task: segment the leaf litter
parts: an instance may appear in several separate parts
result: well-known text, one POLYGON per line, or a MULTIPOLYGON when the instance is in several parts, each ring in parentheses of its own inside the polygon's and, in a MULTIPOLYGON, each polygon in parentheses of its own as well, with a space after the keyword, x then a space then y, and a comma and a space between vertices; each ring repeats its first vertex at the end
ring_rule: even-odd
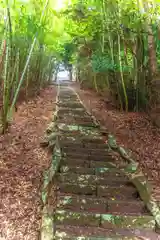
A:
POLYGON ((40 91, 40 95, 26 102, 21 103, 18 107, 18 112, 14 114, 13 122, 7 134, 0 136, 0 239, 11 240, 34 240, 38 239, 38 232, 40 227, 41 211, 41 187, 43 179, 43 171, 49 167, 51 156, 48 152, 40 147, 40 141, 43 136, 46 126, 50 121, 55 107, 56 89, 51 86, 40 91))

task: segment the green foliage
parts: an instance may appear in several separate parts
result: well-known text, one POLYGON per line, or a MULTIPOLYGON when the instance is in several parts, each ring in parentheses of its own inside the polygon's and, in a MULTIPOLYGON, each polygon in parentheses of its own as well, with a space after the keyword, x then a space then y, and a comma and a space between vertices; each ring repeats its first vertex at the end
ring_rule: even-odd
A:
MULTIPOLYGON (((148 5, 148 1, 122 0, 99 0, 93 1, 89 0, 83 1, 74 0, 70 5, 68 10, 63 13, 65 17, 65 30, 70 36, 76 38, 77 45, 76 54, 74 54, 74 59, 77 64, 79 73, 79 77, 87 81, 92 82, 93 87, 98 91, 104 84, 107 80, 108 89, 117 96, 121 109, 127 109, 128 103, 130 110, 139 110, 146 107, 149 98, 149 93, 146 79, 149 79, 149 72, 147 68, 150 64, 149 51, 155 48, 148 45, 149 37, 153 32, 156 42, 157 61, 159 66, 160 53, 159 46, 159 39, 157 35, 159 23, 158 16, 159 8, 155 0, 153 6, 148 5), (100 78, 95 75, 100 73, 104 74, 104 79, 100 78), (154 26, 151 32, 149 29, 149 25, 154 26), (83 47, 85 52, 80 52, 83 47), (89 50, 85 48, 90 45, 89 50)), ((153 46, 155 42, 152 41, 153 46)))
POLYGON ((2 89, 3 99, 2 117, 3 131, 5 131, 8 125, 8 121, 11 117, 12 110, 16 103, 21 92, 27 99, 30 94, 36 94, 40 89, 51 81, 52 77, 52 73, 56 67, 57 63, 54 59, 58 56, 59 50, 59 40, 64 41, 69 38, 65 36, 63 29, 64 29, 63 20, 59 21, 60 14, 53 9, 50 1, 34 0, 25 1, 21 0, 11 0, 1 3, 0 4, 0 9, 4 8, 0 22, 0 34, 2 46, 1 51, 2 62, 0 64, 0 70, 1 74, 0 83, 2 89))
POLYGON ((58 62, 63 62, 71 71, 72 65, 76 66, 81 83, 84 79, 89 83, 98 91, 107 85, 109 91, 113 93, 118 99, 121 109, 125 109, 129 108, 138 110, 145 107, 149 98, 149 83, 146 79, 150 79, 154 64, 150 62, 154 57, 153 50, 155 46, 158 68, 160 65, 159 15, 160 9, 158 4, 158 0, 155 0, 153 6, 147 6, 148 1, 122 0, 87 0, 83 1, 79 0, 66 1, 68 4, 67 8, 57 9, 61 1, 47 1, 46 7, 44 12, 45 1, 41 0, 7 0, 0 3, 0 32, 1 56, 0 69, 1 75, 0 80, 1 88, 3 88, 3 104, 2 115, 5 122, 10 109, 10 105, 14 105, 13 99, 22 91, 27 98, 32 90, 37 92, 51 80, 53 71, 57 71, 58 62), (154 37, 149 44, 149 37, 153 35, 154 37), (101 73, 101 78, 96 76, 101 73))
POLYGON ((103 72, 112 71, 116 70, 116 66, 117 68, 116 64, 112 64, 110 60, 109 56, 100 54, 93 54, 91 61, 92 64, 92 68, 94 72, 103 72))

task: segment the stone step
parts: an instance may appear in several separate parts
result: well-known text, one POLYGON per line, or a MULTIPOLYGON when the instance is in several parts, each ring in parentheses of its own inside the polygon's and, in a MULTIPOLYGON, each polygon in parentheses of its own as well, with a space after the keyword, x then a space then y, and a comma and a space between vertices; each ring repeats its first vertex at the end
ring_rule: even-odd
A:
POLYGON ((58 195, 57 203, 57 207, 58 209, 76 211, 81 212, 86 212, 103 214, 105 213, 109 214, 128 215, 133 215, 137 216, 142 215, 149 215, 147 210, 145 207, 144 203, 141 201, 133 200, 135 201, 122 201, 110 200, 110 201, 104 198, 93 198, 86 196, 66 195, 58 195))
POLYGON ((67 158, 62 158, 61 162, 62 166, 64 163, 64 165, 73 166, 80 166, 89 167, 90 165, 90 161, 89 160, 81 159, 67 158))
POLYGON ((62 148, 65 147, 80 147, 92 149, 96 149, 97 151, 101 151, 103 149, 105 150, 107 147, 106 143, 105 145, 103 140, 102 143, 99 144, 95 143, 83 143, 83 142, 78 140, 75 142, 76 141, 66 140, 61 140, 60 143, 62 148))
POLYGON ((75 124, 77 124, 81 126, 88 127, 94 127, 95 125, 93 122, 81 120, 73 119, 66 119, 62 118, 64 119, 58 119, 57 122, 58 123, 75 124))
POLYGON ((127 229, 107 229, 107 232, 105 228, 98 227, 100 228, 91 227, 87 227, 64 225, 56 225, 55 238, 57 240, 67 239, 67 240, 71 239, 72 240, 118 240, 157 240, 159 239, 159 235, 154 232, 150 230, 145 229, 145 230, 140 229, 130 230, 132 229, 125 230, 127 229))
MULTIPOLYGON (((91 137, 81 137, 79 140, 85 145, 89 145, 93 144, 100 145, 104 145, 104 139, 102 138, 94 138, 93 136, 91 137)), ((95 127, 96 129, 96 126, 95 127)))
POLYGON ((57 224, 65 225, 82 226, 97 227, 101 227, 107 229, 114 229, 119 228, 126 229, 134 229, 134 228, 138 229, 142 229, 155 230, 155 221, 153 217, 151 216, 130 216, 124 215, 104 214, 93 214, 89 213, 75 212, 64 210, 57 210, 55 214, 55 220, 57 224))
POLYGON ((83 236, 72 237, 68 235, 69 236, 63 237, 62 237, 64 233, 57 232, 57 234, 54 239, 55 240, 79 240, 83 239, 81 240, 107 240, 105 239, 110 240, 142 240, 142 238, 134 237, 135 238, 131 237, 119 236, 119 237, 115 235, 116 236, 110 236, 109 238, 103 237, 86 237, 82 235, 83 236))
POLYGON ((138 198, 139 196, 137 190, 132 186, 121 186, 117 187, 109 186, 102 186, 90 185, 80 184, 82 185, 76 184, 70 184, 66 182, 64 183, 58 183, 57 187, 61 194, 62 193, 72 194, 83 195, 90 195, 95 196, 108 198, 106 199, 111 200, 124 200, 122 201, 129 200, 134 200, 138 198))
POLYGON ((59 173, 61 174, 57 174, 56 177, 57 181, 61 183, 62 182, 66 182, 70 184, 90 185, 98 185, 102 186, 102 185, 107 187, 111 186, 122 187, 122 186, 124 187, 130 185, 132 185, 131 184, 126 177, 124 178, 116 176, 116 173, 114 177, 113 176, 109 176, 103 177, 96 175, 91 175, 85 174, 87 175, 82 174, 68 173, 59 173))
POLYGON ((59 95, 59 99, 62 100, 67 100, 79 102, 79 100, 77 96, 77 95, 71 93, 71 96, 70 94, 66 94, 65 92, 65 94, 63 93, 59 95))
POLYGON ((85 159, 97 161, 106 161, 110 162, 114 161, 113 162, 115 161, 113 157, 108 153, 107 155, 107 153, 103 155, 95 154, 88 154, 84 152, 84 153, 82 152, 81 154, 76 152, 66 152, 65 151, 64 156, 68 158, 81 159, 79 158, 85 159))
POLYGON ((72 114, 73 115, 69 114, 58 114, 58 121, 65 119, 68 119, 68 121, 78 121, 76 122, 80 121, 86 123, 90 123, 92 125, 93 124, 92 119, 91 117, 83 115, 79 116, 72 114))
POLYGON ((76 166, 68 166, 68 164, 66 165, 64 165, 60 167, 60 172, 63 173, 72 173, 81 174, 96 175, 102 177, 122 177, 122 178, 127 180, 128 178, 123 172, 115 168, 104 168, 106 167, 100 168, 87 168, 83 166, 84 167, 76 166))
POLYGON ((69 154, 74 152, 78 153, 82 153, 82 152, 86 154, 93 155, 97 155, 102 156, 106 155, 107 156, 111 156, 111 155, 107 148, 105 149, 93 149, 85 147, 80 146, 76 146, 75 148, 74 144, 72 147, 62 147, 62 150, 67 153, 69 153, 69 154))
POLYGON ((73 140, 69 140, 64 138, 62 139, 61 140, 61 146, 64 147, 64 146, 69 147, 69 146, 72 147, 72 143, 75 147, 78 144, 80 146, 88 148, 97 149, 106 149, 107 145, 105 143, 104 145, 104 140, 100 139, 95 139, 91 138, 89 139, 81 138, 76 140, 76 142, 73 140))
POLYGON ((69 153, 70 154, 74 153, 81 154, 79 153, 84 153, 89 155, 91 153, 90 149, 77 146, 77 147, 72 146, 74 147, 70 148, 72 147, 63 147, 61 148, 64 153, 69 153))
POLYGON ((101 197, 105 197, 110 200, 134 200, 139 198, 139 195, 135 187, 133 186, 123 186, 115 187, 101 186, 97 186, 97 193, 96 191, 97 196, 101 197))
POLYGON ((60 172, 63 173, 69 173, 84 174, 89 174, 93 175, 95 174, 95 170, 94 168, 80 167, 75 166, 77 165, 73 166, 64 165, 60 168, 60 172))
MULTIPOLYGON (((61 161, 61 166, 65 165, 65 166, 67 165, 69 167, 80 167, 84 166, 82 167, 95 168, 99 169, 102 168, 111 168, 115 169, 115 166, 113 162, 105 161, 93 161, 86 159, 78 158, 80 159, 76 158, 69 158, 63 157, 61 161)), ((122 168, 123 170, 123 165, 122 168)))
POLYGON ((59 96, 59 102, 68 102, 68 101, 72 103, 80 103, 78 98, 76 97, 78 96, 69 97, 71 96, 61 96, 63 95, 59 96))
POLYGON ((67 107, 60 107, 58 110, 58 112, 62 114, 68 112, 74 112, 78 114, 87 114, 84 108, 83 107, 79 108, 74 108, 74 109, 67 107))
MULTIPOLYGON (((115 163, 112 161, 108 161, 104 160, 106 161, 90 161, 90 165, 88 165, 92 168, 115 168, 115 163)), ((119 169, 123 169, 124 168, 124 164, 119 164, 119 169)))
POLYGON ((77 108, 83 108, 82 104, 69 102, 64 102, 60 101, 62 102, 58 102, 58 106, 61 107, 65 107, 74 108, 72 109, 77 108))
POLYGON ((61 107, 58 111, 58 115, 69 115, 84 116, 90 116, 86 111, 82 109, 84 111, 79 111, 78 109, 78 112, 75 108, 74 110, 72 109, 68 110, 66 107, 64 110, 64 107, 62 111, 61 107))

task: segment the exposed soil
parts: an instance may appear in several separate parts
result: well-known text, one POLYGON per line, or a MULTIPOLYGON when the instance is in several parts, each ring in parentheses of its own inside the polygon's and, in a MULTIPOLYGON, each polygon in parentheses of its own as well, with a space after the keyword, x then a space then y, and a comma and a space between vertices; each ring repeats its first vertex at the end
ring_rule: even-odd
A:
POLYGON ((41 215, 41 188, 44 170, 48 168, 51 157, 49 153, 40 147, 40 140, 44 133, 47 124, 50 120, 55 107, 54 103, 56 95, 56 91, 54 87, 48 87, 40 92, 40 95, 31 100, 27 103, 23 102, 18 107, 18 112, 14 114, 14 118, 13 123, 6 135, 0 137, 0 240, 38 240, 38 233, 41 215))
POLYGON ((80 89, 78 85, 75 84, 74 87, 79 94, 81 99, 85 105, 88 110, 93 113, 93 114, 101 124, 109 129, 109 131, 115 135, 117 140, 119 144, 123 146, 127 149, 131 150, 133 156, 140 164, 144 172, 153 185, 153 194, 159 202, 160 200, 160 189, 159 185, 160 177, 160 129, 156 128, 151 122, 147 114, 143 113, 139 113, 129 112, 130 113, 121 112, 115 109, 108 99, 103 98, 92 90, 84 90, 80 89))

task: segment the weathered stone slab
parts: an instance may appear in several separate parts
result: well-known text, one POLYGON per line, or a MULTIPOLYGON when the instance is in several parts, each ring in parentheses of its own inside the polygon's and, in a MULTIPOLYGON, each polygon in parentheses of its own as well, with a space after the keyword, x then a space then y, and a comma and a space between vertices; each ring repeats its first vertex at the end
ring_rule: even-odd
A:
POLYGON ((80 167, 75 166, 75 167, 70 166, 66 165, 67 166, 62 166, 60 170, 60 172, 65 173, 70 173, 85 174, 89 174, 93 175, 95 174, 95 170, 94 168, 80 167))
POLYGON ((151 216, 124 216, 108 214, 103 214, 105 215, 101 215, 101 226, 105 228, 121 228, 134 229, 132 228, 141 229, 147 229, 154 230, 155 228, 155 221, 153 217, 151 216))
POLYGON ((121 178, 114 176, 114 178, 110 177, 102 177, 94 175, 85 174, 81 174, 69 173, 64 173, 57 176, 59 182, 66 182, 71 184, 75 184, 75 182, 78 186, 78 184, 87 185, 93 185, 91 184, 102 186, 118 186, 116 187, 123 186, 127 186, 128 182, 128 180, 121 178))
POLYGON ((77 226, 75 225, 82 226, 90 226, 99 227, 100 223, 100 214, 94 214, 80 213, 76 212, 62 211, 58 210, 60 211, 56 211, 55 217, 58 224, 63 224, 72 225, 77 226))
POLYGON ((115 170, 115 166, 114 163, 106 161, 91 161, 90 163, 90 167, 97 168, 108 168, 109 169, 114 168, 115 170))
POLYGON ((85 160, 81 159, 69 158, 63 158, 61 162, 62 164, 70 166, 75 166, 79 167, 80 166, 89 167, 90 162, 89 161, 84 159, 85 160))
POLYGON ((120 201, 113 200, 109 201, 108 202, 108 213, 115 214, 133 215, 145 215, 149 214, 146 208, 144 203, 143 202, 138 200, 132 201, 127 201, 129 200, 124 201, 120 201))
POLYGON ((105 185, 107 186, 98 186, 97 195, 100 197, 106 197, 106 199, 110 200, 114 199, 112 200, 133 200, 135 199, 134 195, 138 192, 137 191, 135 188, 131 187, 122 186, 121 188, 121 186, 117 187, 113 187, 109 186, 105 185))
POLYGON ((107 213, 107 202, 104 200, 91 198, 84 196, 85 197, 75 196, 70 196, 66 195, 68 196, 59 196, 58 198, 58 202, 57 207, 61 209, 65 209, 73 211, 85 211, 93 213, 107 213))
POLYGON ((83 195, 96 195, 96 186, 90 185, 91 186, 86 185, 82 185, 81 183, 81 185, 71 184, 64 183, 60 183, 59 186, 60 191, 66 193, 80 194, 83 195))

